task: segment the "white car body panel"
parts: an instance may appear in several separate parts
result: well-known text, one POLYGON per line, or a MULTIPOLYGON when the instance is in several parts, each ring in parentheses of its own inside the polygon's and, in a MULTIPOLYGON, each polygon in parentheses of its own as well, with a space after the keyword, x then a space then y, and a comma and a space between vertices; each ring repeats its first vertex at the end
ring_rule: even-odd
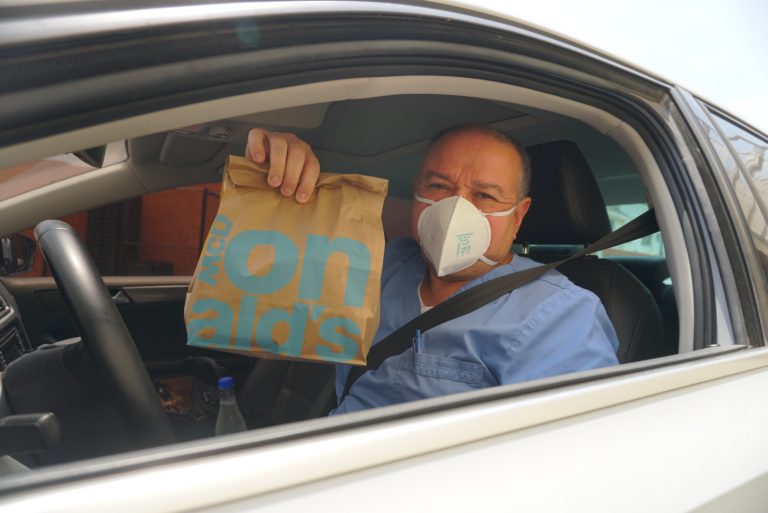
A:
MULTIPOLYGON (((768 349, 756 349, 599 381, 551 390, 300 441, 127 472, 17 496, 0 504, 4 512, 120 512, 165 513, 198 510, 241 500, 216 511, 304 511, 336 511, 354 505, 373 511, 390 511, 393 507, 450 511, 506 506, 523 511, 649 511, 690 511, 753 480, 767 478, 768 445, 761 440, 768 421, 768 405, 756 408, 749 398, 768 383, 768 349), (731 436, 735 423, 743 427, 738 437, 731 436), (728 440, 713 445, 712 439, 728 440)), ((357 418, 422 406, 428 401, 355 414, 357 418)), ((451 398, 429 400, 435 404, 451 398)))
POLYGON ((389 512, 394 510, 462 512, 471 511, 623 512, 630 513, 696 511, 731 493, 727 503, 713 511, 765 511, 765 502, 755 502, 748 490, 739 490, 746 482, 764 490, 768 480, 763 463, 768 457, 763 428, 768 420, 767 408, 750 408, 732 397, 749 396, 751 391, 768 386, 768 372, 761 370, 680 390, 448 450, 376 468, 214 509, 218 512, 254 511, 267 512, 310 511, 327 512, 352 509, 350 505, 359 505, 369 512, 389 512), (716 433, 728 433, 735 421, 747 427, 737 437, 725 436, 720 443, 713 443, 713 438, 722 438, 716 433), (716 468, 717 472, 701 471, 716 468))

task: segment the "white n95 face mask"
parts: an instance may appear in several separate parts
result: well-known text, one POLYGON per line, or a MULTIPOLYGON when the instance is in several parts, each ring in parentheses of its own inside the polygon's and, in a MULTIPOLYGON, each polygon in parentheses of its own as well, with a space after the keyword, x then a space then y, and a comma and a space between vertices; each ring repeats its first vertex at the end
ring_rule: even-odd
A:
POLYGON ((417 230, 421 246, 427 258, 433 265, 438 277, 446 276, 465 269, 480 261, 492 266, 498 263, 483 256, 491 244, 491 228, 486 216, 510 216, 518 206, 502 212, 483 213, 470 202, 460 196, 452 196, 436 202, 414 194, 414 200, 430 205, 420 213, 417 223, 417 230))

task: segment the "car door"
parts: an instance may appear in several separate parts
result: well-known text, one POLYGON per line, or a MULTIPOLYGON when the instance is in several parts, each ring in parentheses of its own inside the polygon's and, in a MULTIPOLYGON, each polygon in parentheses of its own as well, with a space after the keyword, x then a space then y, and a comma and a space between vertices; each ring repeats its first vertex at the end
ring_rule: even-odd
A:
MULTIPOLYGON (((199 19, 201 6, 167 6, 163 27, 130 24, 161 12, 129 9, 119 19, 138 33, 101 25, 80 33, 79 14, 110 23, 115 12, 25 13, 32 20, 53 16, 75 56, 63 79, 76 86, 40 90, 51 62, 49 42, 42 35, 17 37, 14 58, 27 58, 26 74, 17 75, 3 127, 4 159, 18 158, 42 140, 52 150, 72 150, 71 132, 86 146, 103 141, 102 129, 144 135, 164 125, 169 110, 180 108, 179 120, 236 114, 232 103, 258 105, 267 110, 314 102, 324 95, 336 100, 414 93, 486 95, 495 101, 513 96, 553 110, 557 105, 586 121, 617 121, 602 127, 629 147, 647 172, 670 261, 680 313, 679 354, 647 361, 296 424, 33 473, 0 482, 4 506, 53 511, 108 510, 118 503, 127 509, 147 511, 212 510, 335 511, 340 508, 469 510, 478 509, 641 511, 708 511, 724 504, 746 511, 765 501, 768 450, 762 441, 768 410, 755 392, 768 385, 768 360, 758 306, 765 300, 760 269, 744 263, 758 258, 739 233, 747 233, 743 218, 732 214, 716 174, 716 165, 691 126, 685 100, 673 85, 573 43, 531 28, 459 11, 414 5, 292 2, 205 6, 205 21, 199 19), (99 68, 105 46, 120 47, 124 57, 99 68), (9 116, 24 105, 26 116, 9 116)), ((24 206, 4 205, 6 229, 24 206)), ((52 205, 38 215, 56 211, 52 205)))

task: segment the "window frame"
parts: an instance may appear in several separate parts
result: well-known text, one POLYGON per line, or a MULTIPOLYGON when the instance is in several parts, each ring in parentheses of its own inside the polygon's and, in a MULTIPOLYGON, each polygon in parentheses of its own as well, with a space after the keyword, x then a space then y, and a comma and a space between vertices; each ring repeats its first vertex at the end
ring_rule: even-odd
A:
POLYGON ((699 165, 704 186, 713 206, 709 215, 714 221, 712 229, 717 236, 711 238, 716 247, 719 260, 723 262, 721 281, 729 308, 737 311, 745 322, 734 324, 734 336, 738 343, 747 343, 753 347, 765 346, 768 329, 768 285, 747 224, 734 192, 729 183, 727 172, 710 138, 730 151, 731 156, 742 172, 740 161, 730 148, 709 112, 714 112, 755 135, 759 133, 741 121, 708 102, 677 86, 674 95, 687 122, 696 145, 703 158, 699 165))

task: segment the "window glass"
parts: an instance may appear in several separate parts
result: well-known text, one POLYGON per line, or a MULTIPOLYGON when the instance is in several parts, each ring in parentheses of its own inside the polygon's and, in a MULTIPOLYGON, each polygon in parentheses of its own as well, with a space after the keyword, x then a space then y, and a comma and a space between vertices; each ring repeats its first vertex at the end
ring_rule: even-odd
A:
MULTIPOLYGON (((660 232, 600 252, 600 256, 643 256, 664 257, 665 255, 663 243, 660 232)), ((647 203, 636 203, 617 205, 608 205, 607 210, 612 230, 616 230, 634 219, 649 209, 647 203)))
MULTIPOLYGON (((73 226, 93 258, 100 273, 105 276, 144 275, 189 275, 193 273, 207 233, 218 210, 221 183, 211 183, 176 188, 70 215, 60 219, 73 226)), ((42 258, 38 256, 32 269, 22 276, 49 276, 50 272, 42 258)), ((32 236, 33 229, 28 229, 23 234, 32 236)))
POLYGON ((713 118, 725 136, 726 144, 721 143, 718 137, 710 138, 725 169, 728 179, 735 192, 736 197, 750 230, 755 247, 760 253, 764 268, 768 269, 768 205, 768 143, 749 132, 714 114, 713 118))

